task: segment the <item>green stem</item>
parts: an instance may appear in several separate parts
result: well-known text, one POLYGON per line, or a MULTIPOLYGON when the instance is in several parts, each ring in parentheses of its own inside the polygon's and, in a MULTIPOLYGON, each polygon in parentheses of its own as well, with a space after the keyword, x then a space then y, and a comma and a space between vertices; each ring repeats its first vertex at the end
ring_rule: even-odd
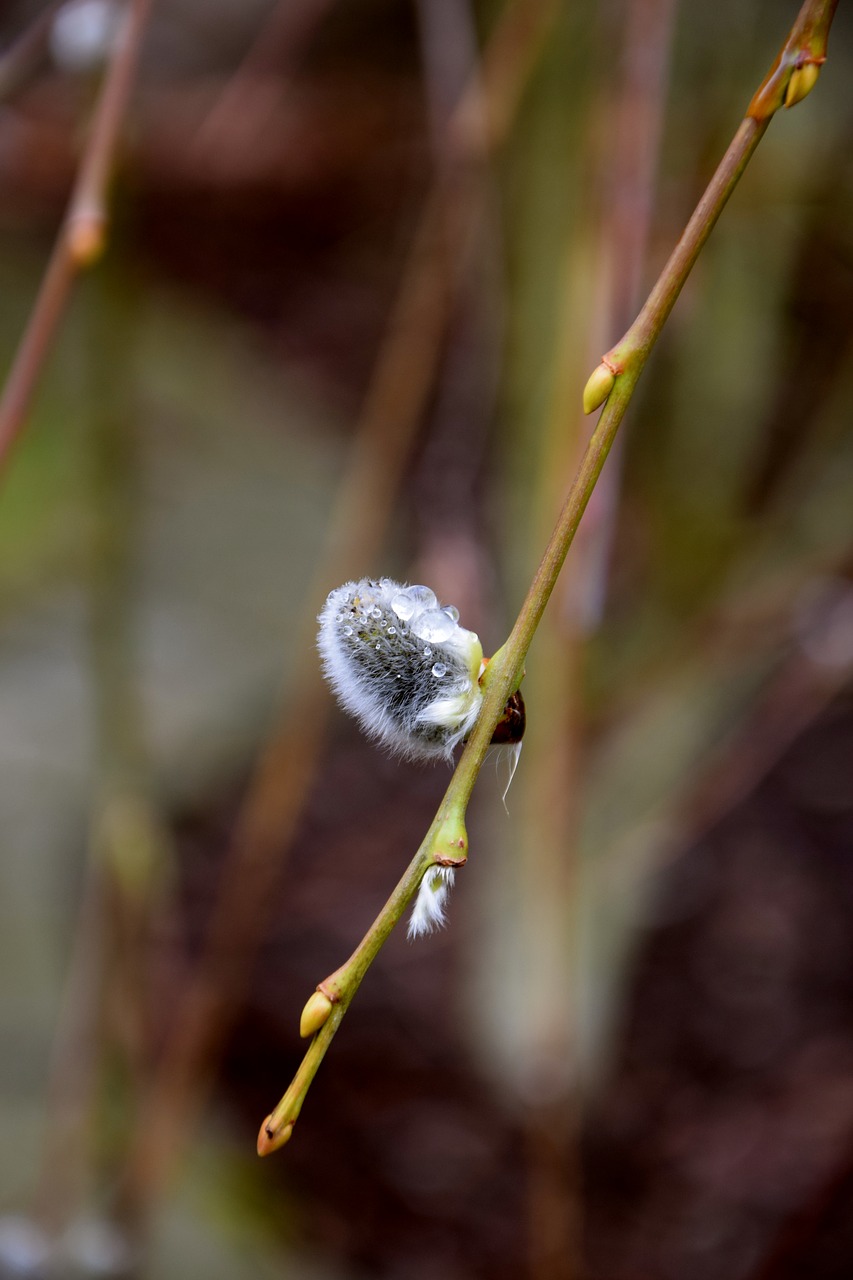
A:
POLYGON ((747 113, 639 315, 622 339, 609 351, 592 377, 603 390, 591 407, 606 402, 510 636, 491 660, 483 677, 484 697, 482 709, 425 840, 368 933, 348 961, 319 987, 332 1001, 332 1012, 310 1045, 297 1075, 275 1111, 263 1122, 258 1143, 259 1154, 268 1154, 288 1141, 309 1085, 366 971, 414 895, 426 870, 436 862, 451 861, 454 848, 459 850, 458 863, 465 857, 464 818, 470 796, 506 702, 521 682, 528 650, 645 363, 699 254, 776 110, 805 96, 786 97, 792 76, 807 66, 819 67, 825 59, 827 35, 838 0, 806 0, 778 57, 753 98, 747 113))
POLYGON ((620 373, 633 363, 642 368, 696 260, 753 153, 769 124, 770 118, 760 121, 747 117, 742 123, 690 219, 686 228, 638 316, 623 338, 605 357, 614 372, 620 373))
POLYGON ((258 1138, 258 1153, 263 1156, 279 1148, 289 1140, 309 1086, 364 976, 393 929, 402 917, 419 888, 424 874, 433 865, 463 866, 467 858, 467 837, 464 824, 464 809, 453 803, 448 813, 442 805, 419 849, 377 917, 352 955, 341 967, 319 984, 318 989, 332 1002, 328 1018, 314 1037, 290 1086, 276 1108, 262 1123, 258 1138))

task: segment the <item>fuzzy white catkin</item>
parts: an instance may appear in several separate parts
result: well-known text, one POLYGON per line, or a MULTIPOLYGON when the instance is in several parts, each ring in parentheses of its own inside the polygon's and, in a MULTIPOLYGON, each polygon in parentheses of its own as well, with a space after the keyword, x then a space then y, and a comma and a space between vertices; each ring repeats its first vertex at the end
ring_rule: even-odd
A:
POLYGON ((460 626, 455 608, 441 606, 432 591, 424 586, 403 584, 385 578, 351 581, 331 592, 318 619, 320 626, 318 641, 324 672, 342 707, 357 719, 366 733, 396 753, 411 759, 451 758, 454 748, 466 738, 476 721, 483 700, 479 682, 482 666, 482 647, 476 634, 460 626))

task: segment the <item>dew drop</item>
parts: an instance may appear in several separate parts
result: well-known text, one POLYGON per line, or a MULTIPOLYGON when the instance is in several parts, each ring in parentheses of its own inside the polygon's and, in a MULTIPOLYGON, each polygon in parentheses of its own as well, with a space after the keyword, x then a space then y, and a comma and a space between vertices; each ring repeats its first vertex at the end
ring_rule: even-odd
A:
POLYGON ((406 589, 405 593, 414 606, 416 611, 421 610, 431 610, 436 608, 438 603, 437 599, 433 591, 428 587, 421 585, 412 585, 406 589))
POLYGON ((380 618, 382 615, 382 610, 378 605, 374 605, 370 611, 372 617, 376 618, 380 618))
POLYGON ((442 611, 444 613, 452 620, 454 624, 458 623, 459 617, 459 610, 453 606, 445 606, 442 611))
POLYGON ((411 630, 418 638, 431 643, 441 643, 449 639, 456 627, 455 622, 442 610, 428 610, 416 617, 411 624, 411 630))
POLYGON ((425 646, 423 653, 424 657, 427 659, 431 658, 432 654, 432 650, 429 646, 425 646))
POLYGON ((399 592, 391 600, 391 607, 394 612, 402 621, 406 621, 411 618, 415 611, 415 606, 406 592, 399 592))
POLYGON ((391 636, 396 635, 397 629, 393 626, 387 626, 387 633, 391 636))
POLYGON ((444 663, 436 662, 432 668, 432 674, 437 678, 442 678, 446 673, 447 669, 444 663))
POLYGON ((348 637, 353 636, 353 628, 350 626, 345 626, 343 629, 343 634, 348 637))

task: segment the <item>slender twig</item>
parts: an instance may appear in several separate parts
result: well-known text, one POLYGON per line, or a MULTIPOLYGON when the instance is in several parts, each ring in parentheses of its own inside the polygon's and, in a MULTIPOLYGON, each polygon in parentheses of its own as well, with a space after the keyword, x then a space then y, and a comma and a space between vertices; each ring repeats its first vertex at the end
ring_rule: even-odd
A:
POLYGON ((650 352, 701 250, 777 108, 798 102, 813 85, 826 55, 826 43, 837 0, 806 0, 779 55, 753 98, 746 115, 636 321, 595 370, 585 392, 585 407, 591 411, 606 402, 510 637, 490 662, 484 677, 485 694, 481 713, 426 837, 368 933, 345 964, 317 987, 328 1000, 328 1018, 314 1036, 299 1072, 277 1107, 262 1123, 258 1139, 258 1154, 266 1155, 288 1142, 314 1075, 366 971, 418 889, 423 875, 433 865, 462 865, 468 852, 464 813, 504 705, 522 679, 527 653, 590 497, 650 352))
MULTIPOLYGON (((578 999, 571 994, 579 988, 577 941, 582 900, 581 779, 585 757, 582 677, 587 641, 599 624, 606 596, 610 544, 619 506, 620 471, 617 441, 583 518, 557 590, 559 598, 546 613, 538 632, 528 705, 547 696, 548 717, 531 717, 524 746, 525 767, 514 793, 512 828, 503 840, 513 848, 512 913, 503 913, 484 964, 494 963, 495 948, 519 949, 526 959, 516 979, 516 1001, 523 1012, 513 1020, 511 1052, 526 1153, 528 1280, 577 1280, 583 1273, 584 1204, 580 1144, 584 1105, 578 1078, 578 1051, 583 1038, 578 999), (531 1082, 549 1080, 545 1101, 531 1082), (554 1000, 555 985, 567 994, 554 1000)), ((565 478, 576 469, 592 429, 576 397, 579 378, 615 333, 627 328, 641 303, 660 139, 669 82, 669 56, 677 0, 623 0, 611 13, 601 33, 613 50, 616 31, 622 48, 611 73, 596 80, 588 111, 589 157, 583 181, 596 193, 581 225, 565 243, 563 261, 575 268, 577 238, 591 246, 588 289, 579 288, 575 277, 562 288, 551 395, 546 418, 528 546, 540 550, 565 491, 565 478), (598 144, 604 125, 609 143, 605 151, 598 144), (584 350, 577 339, 586 330, 584 350)))
POLYGON ((230 139, 227 155, 244 154, 244 149, 252 144, 252 132, 257 126, 255 114, 245 108, 259 88, 273 88, 281 96, 287 91, 286 77, 331 6, 332 0, 303 0, 295 5, 292 0, 277 0, 242 61, 221 91, 199 127, 194 146, 208 162, 222 158, 224 140, 230 139))
POLYGON ((77 273, 95 262, 104 250, 107 224, 107 188, 114 161, 116 146, 130 91, 151 0, 131 0, 126 22, 117 32, 110 61, 96 108, 87 145, 65 216, 26 329, 17 350, 0 399, 0 469, 5 462, 12 447, 24 427, 31 400, 77 273))
POLYGON ((42 12, 37 15, 30 24, 0 55, 0 102, 7 102, 37 70, 42 60, 46 57, 52 24, 64 0, 50 0, 42 12))

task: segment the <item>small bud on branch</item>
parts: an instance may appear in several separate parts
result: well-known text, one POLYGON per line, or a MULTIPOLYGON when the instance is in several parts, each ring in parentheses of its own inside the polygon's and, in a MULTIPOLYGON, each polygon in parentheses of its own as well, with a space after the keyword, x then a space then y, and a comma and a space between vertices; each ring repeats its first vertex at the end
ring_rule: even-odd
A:
POLYGON ((823 60, 808 60, 802 65, 794 68, 785 91, 784 106, 790 108, 804 99, 811 91, 817 82, 823 60))
POLYGON ((332 1010, 332 1001, 322 991, 316 990, 304 1005, 300 1020, 300 1034, 301 1038, 307 1038, 315 1034, 326 1022, 332 1010))
POLYGON ((614 371, 607 362, 603 361, 593 370, 586 384, 583 394, 583 410, 585 414, 590 414, 606 401, 615 383, 616 378, 614 371))

